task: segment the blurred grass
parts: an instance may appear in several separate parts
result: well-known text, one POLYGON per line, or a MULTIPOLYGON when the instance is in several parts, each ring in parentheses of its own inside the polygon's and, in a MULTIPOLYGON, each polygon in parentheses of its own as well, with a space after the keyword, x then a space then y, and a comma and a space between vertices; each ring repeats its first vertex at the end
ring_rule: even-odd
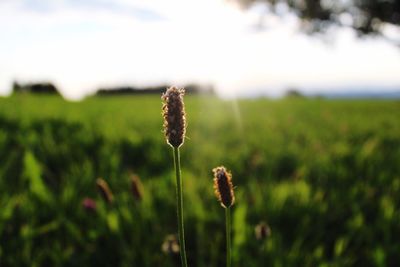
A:
MULTIPOLYGON (((185 220, 189 266, 224 266, 224 212, 213 195, 211 168, 223 164, 232 171, 237 201, 233 209, 233 266, 395 266, 400 262, 398 237, 400 233, 400 101, 333 101, 304 99, 223 101, 212 97, 187 96, 188 130, 186 142, 181 151, 185 200, 185 220), (272 231, 271 237, 263 241, 255 240, 254 227, 261 221, 267 221, 272 231)), ((68 102, 53 96, 17 95, 0 99, 0 266, 179 266, 179 256, 162 254, 161 245, 166 235, 176 233, 175 192, 171 149, 166 145, 162 132, 161 99, 157 96, 89 98, 81 102, 68 102), (111 206, 104 203, 96 191, 95 179, 102 176, 110 185, 117 200, 111 206), (129 175, 131 171, 140 175, 144 186, 144 199, 138 203, 130 194, 129 175), (82 201, 86 196, 96 200, 97 212, 89 212, 82 207, 82 201)))

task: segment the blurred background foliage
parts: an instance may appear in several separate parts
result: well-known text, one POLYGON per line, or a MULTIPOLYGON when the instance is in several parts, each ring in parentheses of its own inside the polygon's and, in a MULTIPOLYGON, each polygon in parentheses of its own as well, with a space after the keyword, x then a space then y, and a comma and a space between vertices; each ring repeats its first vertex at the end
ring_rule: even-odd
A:
POLYGON ((400 0, 233 0, 240 4, 243 8, 248 8, 256 4, 261 4, 266 6, 270 12, 280 15, 287 14, 288 10, 302 20, 302 28, 305 32, 312 33, 324 31, 332 25, 343 27, 349 27, 355 30, 360 36, 371 35, 383 35, 385 23, 396 26, 400 26, 400 0))
MULTIPOLYGON (((224 214, 213 194, 211 168, 222 164, 232 171, 236 195, 233 217, 234 266, 396 266, 400 261, 400 212, 400 103, 396 101, 330 101, 322 99, 289 98, 275 101, 265 99, 224 101, 210 96, 187 96, 188 130, 186 142, 181 150, 183 173, 187 247, 190 266, 223 266, 225 257, 224 214), (257 239, 254 228, 261 222, 267 222, 272 232, 268 238, 257 239)), ((0 266, 179 266, 179 255, 162 251, 163 241, 176 233, 175 192, 171 148, 166 145, 162 132, 161 99, 157 96, 89 98, 81 102, 67 102, 57 96, 37 96, 22 94, 0 99, 0 266), (96 180, 99 176, 107 181, 114 195, 114 202, 106 203, 96 189, 96 180), (131 191, 130 173, 138 174, 143 184, 143 195, 141 199, 134 198, 131 191)))

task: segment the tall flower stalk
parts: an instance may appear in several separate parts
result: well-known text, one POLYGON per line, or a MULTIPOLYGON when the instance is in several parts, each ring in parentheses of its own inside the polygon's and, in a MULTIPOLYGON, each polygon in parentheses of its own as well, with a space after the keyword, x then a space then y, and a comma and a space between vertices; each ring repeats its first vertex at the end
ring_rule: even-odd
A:
POLYGON ((229 267, 231 266, 231 230, 230 207, 226 207, 228 208, 225 208, 225 212, 226 230, 226 266, 229 267))
POLYGON ((186 127, 186 122, 184 104, 183 100, 184 90, 175 87, 171 87, 162 95, 163 103, 162 112, 164 120, 164 131, 167 142, 173 149, 173 154, 176 178, 177 211, 178 226, 178 230, 180 249, 181 262, 183 267, 187 267, 187 262, 185 246, 184 231, 183 206, 183 195, 181 174, 180 161, 180 153, 179 148, 184 142, 186 127))
POLYGON ((231 173, 226 170, 222 165, 221 167, 217 167, 213 169, 214 177, 214 185, 215 193, 223 208, 225 208, 226 233, 226 266, 229 267, 231 266, 231 224, 230 213, 231 207, 234 203, 235 200, 231 173))

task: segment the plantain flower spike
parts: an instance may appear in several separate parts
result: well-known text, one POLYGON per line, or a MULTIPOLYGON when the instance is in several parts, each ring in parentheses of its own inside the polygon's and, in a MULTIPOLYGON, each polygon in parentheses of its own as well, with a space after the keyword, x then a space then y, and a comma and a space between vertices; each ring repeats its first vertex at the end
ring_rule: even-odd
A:
POLYGON ((135 200, 140 202, 142 200, 143 196, 143 186, 140 179, 138 175, 134 174, 132 174, 130 175, 131 185, 131 191, 133 196, 135 200))
POLYGON ((259 240, 264 240, 271 236, 271 231, 270 227, 265 221, 261 222, 255 227, 255 231, 256 239, 259 240))
POLYGON ((113 193, 105 180, 101 178, 98 178, 96 181, 97 189, 98 187, 99 192, 104 200, 104 201, 108 203, 112 203, 114 199, 113 193))
POLYGON ((184 141, 186 129, 186 122, 184 105, 183 98, 185 91, 183 88, 178 88, 173 86, 168 88, 166 92, 162 95, 163 103, 162 112, 164 120, 164 133, 167 141, 169 145, 176 148, 180 147, 184 141))
POLYGON ((162 245, 162 251, 167 254, 178 254, 180 250, 179 244, 177 239, 175 235, 167 235, 162 245))
POLYGON ((235 200, 233 186, 231 179, 232 181, 232 175, 222 166, 213 169, 214 177, 214 185, 215 193, 222 206, 225 208, 229 208, 233 205, 235 200))

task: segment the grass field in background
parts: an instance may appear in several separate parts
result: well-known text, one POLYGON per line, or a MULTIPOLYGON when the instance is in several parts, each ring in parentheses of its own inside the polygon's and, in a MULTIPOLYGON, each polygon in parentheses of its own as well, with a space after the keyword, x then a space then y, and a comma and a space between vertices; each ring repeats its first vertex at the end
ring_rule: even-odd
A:
MULTIPOLYGON (((232 171, 236 197, 233 213, 233 266, 396 266, 400 261, 400 101, 297 99, 268 100, 264 99, 227 101, 205 96, 185 96, 188 125, 187 138, 181 152, 183 173, 185 226, 189 266, 221 267, 225 261, 224 213, 213 193, 211 169, 222 164, 232 171), (263 220, 271 227, 271 236, 265 240, 255 239, 254 227, 263 220)), ((166 143, 162 132, 161 99, 156 95, 128 97, 92 97, 80 102, 68 102, 54 96, 36 96, 25 94, 0 99, 0 266, 179 266, 179 256, 163 253, 161 247, 167 235, 176 233, 175 191, 171 149, 166 143), (110 205, 104 202, 96 189, 95 182, 100 176, 109 183, 116 200, 110 205), (129 176, 131 172, 138 174, 143 182, 144 194, 142 201, 135 201, 131 193, 129 176), (85 197, 93 198, 98 206, 93 212, 83 209, 82 202, 85 197)))

